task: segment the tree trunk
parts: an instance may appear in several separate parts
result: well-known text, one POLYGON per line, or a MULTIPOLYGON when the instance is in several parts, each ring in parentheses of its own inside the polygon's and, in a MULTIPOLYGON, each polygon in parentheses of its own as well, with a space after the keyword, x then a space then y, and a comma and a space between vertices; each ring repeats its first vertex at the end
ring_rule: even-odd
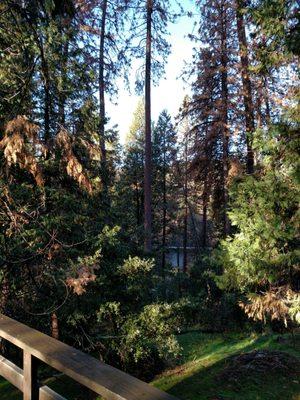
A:
MULTIPOLYGON (((10 289, 9 291, 9 281, 7 277, 7 272, 5 269, 1 287, 0 300, 0 313, 1 313, 5 314, 6 312, 10 289)), ((0 354, 5 355, 6 349, 5 342, 0 337, 0 354)))
MULTIPOLYGON (((184 213, 184 228, 183 247, 183 272, 186 273, 187 271, 187 250, 188 232, 188 206, 186 201, 185 200, 184 213)), ((185 197, 187 197, 187 194, 185 194, 185 197)))
POLYGON ((151 32, 152 28, 152 0, 147 0, 146 6, 147 8, 147 21, 146 54, 145 77, 145 155, 144 178, 144 228, 145 232, 144 245, 144 249, 148 253, 152 251, 152 223, 151 200, 151 191, 152 161, 151 162, 152 154, 151 122, 151 52, 152 36, 151 32))
POLYGON ((105 140, 105 126, 106 122, 105 103, 105 93, 104 70, 104 50, 106 29, 107 7, 107 0, 103 0, 101 7, 102 13, 100 27, 101 30, 100 35, 99 60, 99 120, 99 139, 101 156, 101 160, 100 164, 102 181, 103 185, 103 190, 105 201, 109 202, 108 195, 108 185, 109 179, 107 165, 107 158, 105 140))
POLYGON ((44 57, 44 55, 42 55, 42 72, 44 84, 44 141, 46 145, 49 142, 50 138, 50 109, 51 105, 50 88, 50 81, 48 65, 44 57))
POLYGON ((7 276, 7 272, 5 272, 3 279, 3 281, 1 287, 0 307, 0 311, 1 313, 5 313, 6 312, 6 308, 9 295, 9 282, 7 276))
POLYGON ((140 219, 140 196, 139 191, 138 180, 136 176, 135 192, 136 208, 136 218, 137 228, 139 228, 141 222, 140 219))
POLYGON ((263 125, 263 121, 264 121, 262 109, 263 97, 263 85, 262 80, 259 76, 259 79, 257 84, 256 103, 256 107, 255 105, 257 116, 257 124, 258 128, 261 128, 263 125))
POLYGON ((67 64, 69 48, 68 42, 67 42, 62 46, 61 65, 61 87, 59 93, 59 122, 63 127, 65 124, 65 110, 66 96, 65 92, 66 88, 67 66, 67 64))
POLYGON ((50 83, 50 79, 49 68, 47 60, 45 55, 43 42, 39 38, 35 32, 36 42, 38 46, 40 52, 41 58, 41 70, 43 83, 44 93, 44 143, 47 144, 50 139, 50 120, 51 106, 50 83))
POLYGON ((44 143, 47 144, 50 138, 50 122, 51 106, 50 83, 50 79, 49 66, 45 54, 43 41, 42 37, 39 37, 37 32, 33 25, 31 20, 27 14, 25 17, 28 24, 31 29, 31 32, 34 38, 40 53, 41 63, 41 77, 43 82, 44 96, 44 143))
POLYGON ((221 67, 222 65, 221 74, 221 86, 222 108, 222 127, 223 135, 222 133, 223 157, 223 186, 224 208, 223 218, 224 230, 224 236, 227 236, 229 232, 229 222, 227 214, 228 202, 228 166, 229 144, 228 114, 228 71, 227 38, 227 22, 226 11, 222 5, 221 14, 221 67))
POLYGON ((244 0, 236 0, 236 11, 237 31, 239 44, 239 48, 241 64, 241 69, 243 92, 244 105, 245 113, 246 137, 247 153, 247 172, 251 175, 254 171, 254 156, 252 146, 252 136, 255 129, 254 109, 253 102, 251 83, 249 72, 249 66, 248 47, 245 28, 244 18, 243 16, 244 0))
POLYGON ((267 125, 270 124, 271 120, 271 114, 269 98, 268 83, 267 78, 265 75, 263 78, 264 97, 264 98, 266 110, 266 121, 267 125))
POLYGON ((203 217, 202 224, 203 222, 202 229, 202 246, 204 249, 207 245, 207 196, 207 181, 205 177, 203 192, 203 217))
POLYGON ((185 161, 184 182, 184 226, 183 247, 183 272, 186 273, 187 271, 187 255, 188 233, 188 142, 187 144, 188 139, 186 135, 185 142, 185 161))
POLYGON ((58 319, 56 313, 53 313, 51 316, 51 336, 56 339, 58 340, 59 338, 59 330, 58 319))
POLYGON ((166 185, 166 136, 165 138, 166 133, 164 131, 163 146, 164 146, 163 151, 163 217, 162 248, 162 274, 163 278, 165 276, 166 256, 166 226, 167 220, 166 222, 167 212, 167 206, 166 185))

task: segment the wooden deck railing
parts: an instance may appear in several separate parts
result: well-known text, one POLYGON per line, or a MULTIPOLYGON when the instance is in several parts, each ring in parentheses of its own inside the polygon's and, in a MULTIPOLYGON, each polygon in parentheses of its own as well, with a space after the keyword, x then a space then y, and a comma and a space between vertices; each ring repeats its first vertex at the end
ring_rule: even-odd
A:
POLYGON ((10 318, 0 314, 0 337, 12 343, 23 350, 23 370, 0 355, 0 375, 17 387, 23 394, 23 400, 67 400, 46 386, 40 386, 37 377, 37 360, 40 360, 98 394, 107 400, 176 400, 176 398, 149 385, 76 349, 10 318))

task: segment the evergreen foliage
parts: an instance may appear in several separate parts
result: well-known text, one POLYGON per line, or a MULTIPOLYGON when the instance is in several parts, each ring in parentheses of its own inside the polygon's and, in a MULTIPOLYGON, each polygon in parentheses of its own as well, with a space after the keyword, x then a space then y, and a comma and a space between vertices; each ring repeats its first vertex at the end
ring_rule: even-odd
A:
MULTIPOLYGON (((163 76, 167 59, 171 52, 170 26, 185 12, 178 1, 143 0, 57 1, 2 0, 0 6, 0 311, 136 375, 149 379, 176 360, 181 351, 175 333, 195 327, 212 332, 223 332, 238 328, 262 329, 263 321, 275 329, 294 328, 300 321, 299 228, 299 5, 293 0, 216 0, 194 1, 195 12, 186 12, 196 23, 189 36, 196 47, 183 75, 190 86, 190 97, 184 97, 177 117, 162 109, 155 122, 151 115, 151 88, 163 76), (144 93, 131 117, 132 121, 124 146, 119 141, 118 128, 111 125, 107 102, 116 100, 121 79, 144 93)), ((170 93, 160 93, 167 99, 170 93)))

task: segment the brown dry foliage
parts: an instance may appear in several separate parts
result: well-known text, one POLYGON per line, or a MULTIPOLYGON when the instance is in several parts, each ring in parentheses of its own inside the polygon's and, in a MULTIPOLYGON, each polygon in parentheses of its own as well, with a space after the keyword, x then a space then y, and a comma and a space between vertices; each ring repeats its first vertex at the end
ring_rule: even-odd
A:
POLYGON ((45 149, 41 144, 38 137, 39 127, 31 122, 29 120, 26 116, 18 116, 7 124, 4 137, 0 142, 0 148, 4 150, 4 155, 7 161, 8 166, 15 164, 31 173, 39 186, 43 186, 44 182, 41 170, 36 158, 36 154, 38 149, 43 152, 45 149), (32 144, 32 149, 27 145, 32 144))
POLYGON ((52 260, 54 256, 58 254, 62 246, 60 245, 62 244, 57 243, 53 243, 49 248, 47 252, 47 258, 48 260, 52 260))
POLYGON ((85 139, 81 138, 80 141, 84 147, 87 151, 89 155, 90 159, 95 160, 100 160, 101 158, 101 151, 99 146, 85 139))
POLYGON ((241 302, 239 303, 240 307, 244 310, 247 316, 257 321, 263 321, 265 324, 268 316, 273 320, 280 320, 284 322, 285 327, 290 319, 289 310, 289 305, 291 302, 298 294, 294 292, 287 286, 283 286, 278 288, 270 290, 260 295, 248 295, 248 303, 241 302))
POLYGON ((74 293, 78 295, 82 295, 86 290, 85 288, 88 284, 88 283, 92 282, 96 280, 96 275, 92 272, 90 268, 86 266, 84 266, 79 269, 77 275, 78 275, 76 278, 72 277, 67 278, 66 282, 67 286, 73 289, 74 293))
POLYGON ((229 183, 233 181, 233 179, 234 179, 243 174, 244 170, 243 166, 239 159, 235 158, 233 158, 230 160, 230 164, 228 174, 228 181, 229 183))
POLYGON ((92 192, 92 186, 90 181, 86 175, 83 170, 82 164, 78 160, 73 151, 73 143, 71 137, 66 130, 62 129, 56 137, 56 142, 62 151, 63 155, 63 160, 66 165, 66 170, 68 175, 78 182, 79 185, 85 189, 90 193, 92 192))

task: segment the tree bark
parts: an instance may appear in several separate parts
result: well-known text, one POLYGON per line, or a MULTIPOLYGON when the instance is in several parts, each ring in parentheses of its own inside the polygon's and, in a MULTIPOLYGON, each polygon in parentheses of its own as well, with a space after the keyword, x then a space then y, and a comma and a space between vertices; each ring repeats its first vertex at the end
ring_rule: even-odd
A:
POLYGON ((44 141, 46 145, 49 142, 51 134, 50 133, 50 112, 51 106, 50 85, 50 80, 48 64, 45 58, 45 57, 42 44, 40 48, 41 52, 41 59, 42 59, 41 63, 44 85, 44 141))
POLYGON ((243 14, 244 0, 236 0, 236 11, 237 31, 239 44, 239 48, 241 64, 241 70, 243 91, 243 95, 245 114, 246 135, 247 157, 247 172, 251 175, 254 171, 254 155, 252 145, 252 136, 255 129, 255 124, 254 111, 252 91, 251 82, 249 72, 249 64, 248 47, 246 35, 244 19, 243 14))
POLYGON ((202 229, 202 246, 204 249, 207 245, 207 196, 207 181, 205 177, 203 192, 203 217, 202 224, 203 222, 202 229))
POLYGON ((44 47, 43 39, 39 36, 28 15, 26 19, 29 25, 32 30, 33 35, 39 50, 41 58, 41 75, 43 83, 44 95, 44 143, 47 144, 50 139, 51 134, 50 131, 50 122, 51 106, 50 83, 50 75, 48 62, 45 54, 44 47))
POLYGON ((67 42, 62 46, 61 65, 61 87, 59 93, 59 122, 63 127, 65 124, 65 110, 66 96, 65 92, 66 88, 67 66, 67 64, 69 48, 68 42, 67 42))
POLYGON ((146 54, 145 77, 145 155, 144 178, 144 229, 145 233, 144 244, 144 248, 147 253, 152 252, 152 222, 151 199, 151 188, 152 166, 152 149, 151 126, 151 58, 152 32, 152 13, 153 9, 152 4, 152 0, 147 0, 146 5, 147 11, 146 30, 147 28, 146 39, 146 54))
MULTIPOLYGON (((8 277, 7 278, 8 273, 6 269, 4 269, 4 274, 1 287, 0 302, 0 313, 1 313, 5 314, 6 312, 8 299, 9 297, 10 289, 8 277)), ((4 342, 2 338, 0 338, 0 354, 5 355, 6 350, 5 340, 4 342)))
POLYGON ((7 275, 7 273, 5 270, 1 287, 0 306, 0 312, 5 314, 8 300, 9 294, 9 283, 7 275))
POLYGON ((103 0, 101 7, 102 12, 100 26, 101 31, 100 34, 99 59, 99 83, 98 81, 99 91, 99 139, 101 156, 101 160, 100 164, 102 181, 103 185, 103 190, 104 196, 106 201, 108 201, 108 183, 109 179, 107 167, 107 157, 105 141, 105 125, 106 121, 105 100, 105 92, 104 69, 104 50, 106 29, 107 7, 107 0, 103 0))
POLYGON ((222 111, 221 119, 222 117, 222 135, 223 157, 223 185, 224 207, 223 219, 224 221, 224 236, 227 236, 229 232, 229 222, 227 214, 228 202, 228 167, 229 145, 229 139, 228 116, 228 76, 227 33, 227 22, 226 11, 222 4, 221 13, 221 80, 221 85, 222 111))
POLYGON ((139 195, 139 191, 137 186, 136 189, 136 217, 137 227, 139 227, 140 223, 140 212, 139 195))
POLYGON ((53 313, 51 316, 51 336, 56 339, 58 340, 59 338, 59 330, 58 319, 56 313, 53 313))
POLYGON ((260 77, 257 85, 257 89, 256 98, 257 98, 256 103, 257 123, 258 128, 261 128, 263 125, 263 121, 264 121, 262 109, 263 97, 263 93, 262 80, 260 77))
POLYGON ((265 75, 263 78, 264 98, 266 110, 266 123, 267 125, 270 124, 271 120, 271 114, 269 98, 268 83, 267 78, 265 75))
POLYGON ((166 226, 167 220, 166 222, 167 212, 167 206, 166 185, 166 131, 162 134, 164 135, 163 140, 163 222, 162 243, 162 276, 165 277, 166 257, 166 226))
MULTIPOLYGON (((187 135, 185 138, 185 144, 184 153, 185 159, 184 180, 184 227, 183 246, 183 272, 186 273, 187 271, 187 255, 188 233, 188 140, 187 135)), ((186 131, 186 135, 189 134, 186 131)))

